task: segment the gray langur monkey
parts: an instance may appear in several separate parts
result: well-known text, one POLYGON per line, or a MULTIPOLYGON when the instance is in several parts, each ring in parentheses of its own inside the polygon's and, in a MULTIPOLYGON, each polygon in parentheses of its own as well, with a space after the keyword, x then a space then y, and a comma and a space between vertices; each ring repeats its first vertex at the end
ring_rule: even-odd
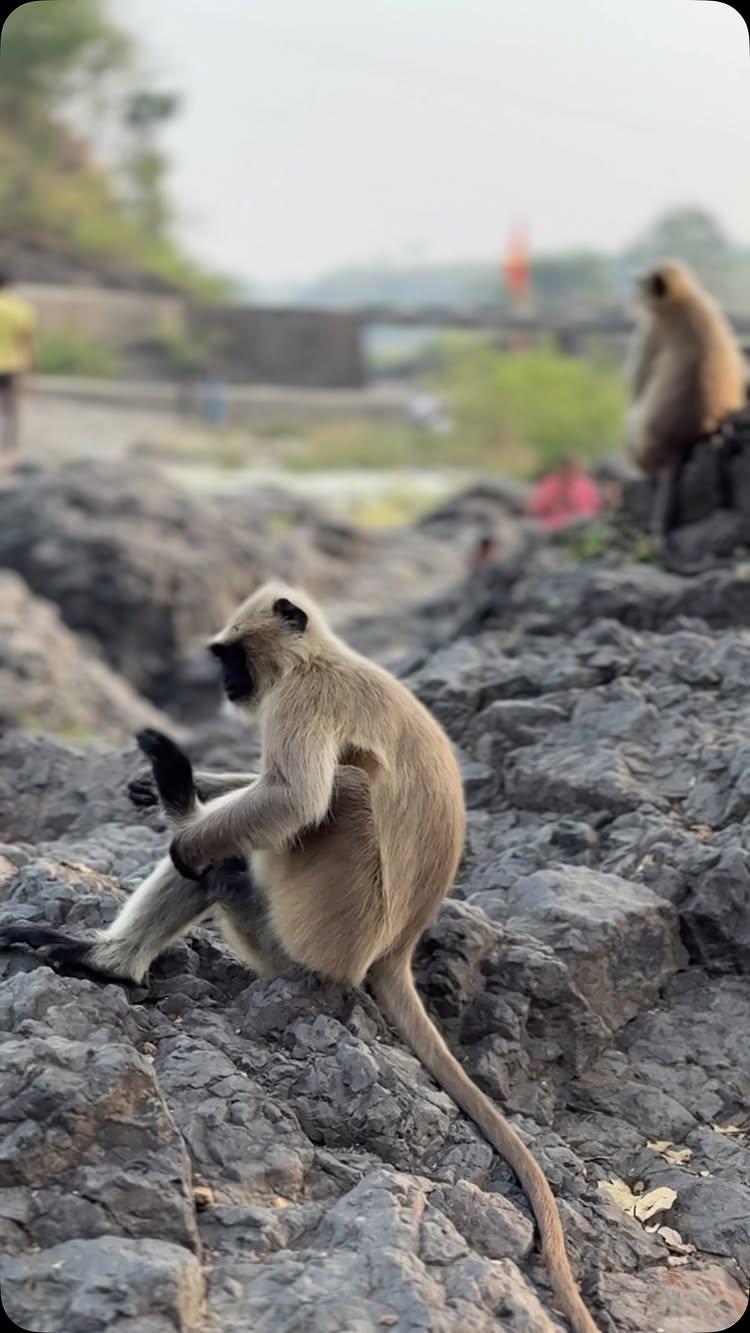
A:
MULTIPOLYGON (((337 982, 358 986, 367 981, 386 1015, 426 1068, 478 1126, 514 1170, 532 1202, 555 1295, 576 1333, 598 1333, 572 1274, 557 1205, 545 1175, 522 1139, 456 1060, 427 1013, 412 980, 412 956, 418 940, 452 886, 464 843, 465 815, 461 776, 452 747, 440 725, 403 684, 339 640, 309 597, 271 583, 250 596, 209 646, 221 665, 225 694, 238 709, 259 708, 262 739, 261 773, 194 774, 188 756, 159 732, 140 733, 140 745, 152 760, 155 785, 175 829, 170 851, 95 940, 81 941, 49 928, 19 924, 0 931, 0 943, 43 947, 51 961, 77 964, 104 975, 140 981, 154 958, 190 926, 212 912, 229 944, 257 973, 270 976, 294 962, 337 982)), ((143 783, 133 794, 149 799, 143 783)))
POLYGON ((638 281, 639 319, 629 354, 628 373, 634 400, 628 423, 628 440, 634 460, 647 475, 659 477, 653 520, 655 536, 666 536, 680 521, 680 478, 696 444, 716 434, 716 459, 720 504, 728 509, 734 502, 729 461, 735 440, 731 416, 745 406, 747 371, 739 344, 721 309, 685 265, 671 260, 644 274, 638 281))

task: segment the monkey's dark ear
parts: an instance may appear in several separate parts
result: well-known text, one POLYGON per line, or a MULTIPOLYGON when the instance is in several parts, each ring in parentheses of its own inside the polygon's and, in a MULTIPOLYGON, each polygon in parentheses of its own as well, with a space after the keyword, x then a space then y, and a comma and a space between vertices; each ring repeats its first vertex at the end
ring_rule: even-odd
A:
POLYGON ((662 274, 657 272, 653 276, 651 280, 651 291, 653 295, 658 298, 665 297, 667 290, 667 284, 662 274))
POLYGON ((303 610, 286 598, 278 598, 274 604, 273 610, 278 615, 288 624, 300 633, 303 633, 308 623, 308 616, 303 610))

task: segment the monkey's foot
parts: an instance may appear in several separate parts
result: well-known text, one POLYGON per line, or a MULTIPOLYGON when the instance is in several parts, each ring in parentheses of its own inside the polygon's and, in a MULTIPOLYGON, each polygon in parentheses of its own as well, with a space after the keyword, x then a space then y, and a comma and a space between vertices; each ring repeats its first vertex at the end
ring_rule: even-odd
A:
POLYGON ((110 981, 117 979, 96 966, 92 960, 92 942, 77 939, 51 927, 26 923, 0 927, 0 950, 22 945, 43 954, 43 961, 61 970, 78 972, 110 981))
POLYGON ((144 776, 129 783, 127 787, 128 797, 137 808, 147 808, 155 806, 160 802, 155 782, 152 776, 144 776))
POLYGON ((137 734, 136 739, 140 749, 151 762, 155 784, 162 802, 169 812, 180 815, 189 813, 195 802, 195 788, 192 765, 188 757, 169 737, 153 729, 144 729, 137 734))
POLYGON ((132 977, 100 965, 96 961, 96 941, 77 939, 51 927, 24 923, 0 927, 0 950, 18 945, 26 947, 41 955, 40 961, 54 967, 64 975, 71 975, 108 983, 115 982, 129 987, 137 984, 132 977))

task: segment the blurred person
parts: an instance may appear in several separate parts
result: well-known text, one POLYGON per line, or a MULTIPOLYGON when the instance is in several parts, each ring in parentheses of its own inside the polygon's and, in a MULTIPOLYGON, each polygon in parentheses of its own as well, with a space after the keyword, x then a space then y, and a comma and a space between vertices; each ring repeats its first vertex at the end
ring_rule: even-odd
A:
POLYGON ((219 426, 226 424, 228 412, 227 386, 222 376, 218 370, 211 370, 207 376, 202 386, 202 413, 204 421, 211 426, 219 426))
POLYGON ((0 271, 0 465, 12 461, 19 451, 19 406, 25 378, 33 369, 33 338, 36 325, 36 315, 32 305, 10 289, 11 279, 6 272, 0 271))
POLYGON ((586 473, 574 455, 564 455, 556 469, 539 480, 533 490, 528 505, 528 514, 549 530, 554 530, 574 521, 595 516, 602 510, 604 499, 601 490, 591 476, 586 473))

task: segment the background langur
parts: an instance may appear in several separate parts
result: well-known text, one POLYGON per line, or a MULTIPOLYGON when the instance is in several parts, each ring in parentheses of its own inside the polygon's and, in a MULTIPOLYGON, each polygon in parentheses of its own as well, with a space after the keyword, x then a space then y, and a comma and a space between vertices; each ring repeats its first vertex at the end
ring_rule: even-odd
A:
MULTIPOLYGON (((555 1294, 576 1333, 597 1333, 572 1275, 557 1206, 545 1175, 517 1133, 462 1069, 429 1017, 413 984, 411 961, 415 945, 451 887, 463 848, 465 817, 461 777, 450 742, 440 726, 415 697, 389 673, 355 653, 331 632, 313 602, 289 589, 267 584, 241 606, 210 647, 221 663, 225 694, 241 710, 259 705, 262 739, 261 774, 195 774, 185 754, 157 732, 140 733, 139 742, 151 759, 156 787, 176 830, 169 854, 130 898, 111 925, 94 942, 77 940, 50 929, 20 925, 0 932, 0 941, 45 947, 53 959, 139 982, 155 957, 191 924, 212 912, 229 943, 259 974, 270 975, 295 962, 337 982, 358 986, 367 979, 383 1009, 428 1070, 482 1130, 516 1172, 533 1205, 555 1294)), ((148 800, 147 783, 133 794, 148 800)))
MULTIPOLYGON (((739 345, 720 308, 683 264, 667 261, 639 279, 639 323, 630 353, 629 374, 634 400, 629 419, 629 444, 635 460, 645 473, 661 477, 654 514, 656 535, 666 534, 679 523, 680 477, 695 445, 718 431, 728 416, 745 405, 747 372, 739 345)), ((717 443, 717 465, 721 507, 731 507, 733 497, 729 462, 732 446, 732 426, 727 422, 727 439, 717 443)))

